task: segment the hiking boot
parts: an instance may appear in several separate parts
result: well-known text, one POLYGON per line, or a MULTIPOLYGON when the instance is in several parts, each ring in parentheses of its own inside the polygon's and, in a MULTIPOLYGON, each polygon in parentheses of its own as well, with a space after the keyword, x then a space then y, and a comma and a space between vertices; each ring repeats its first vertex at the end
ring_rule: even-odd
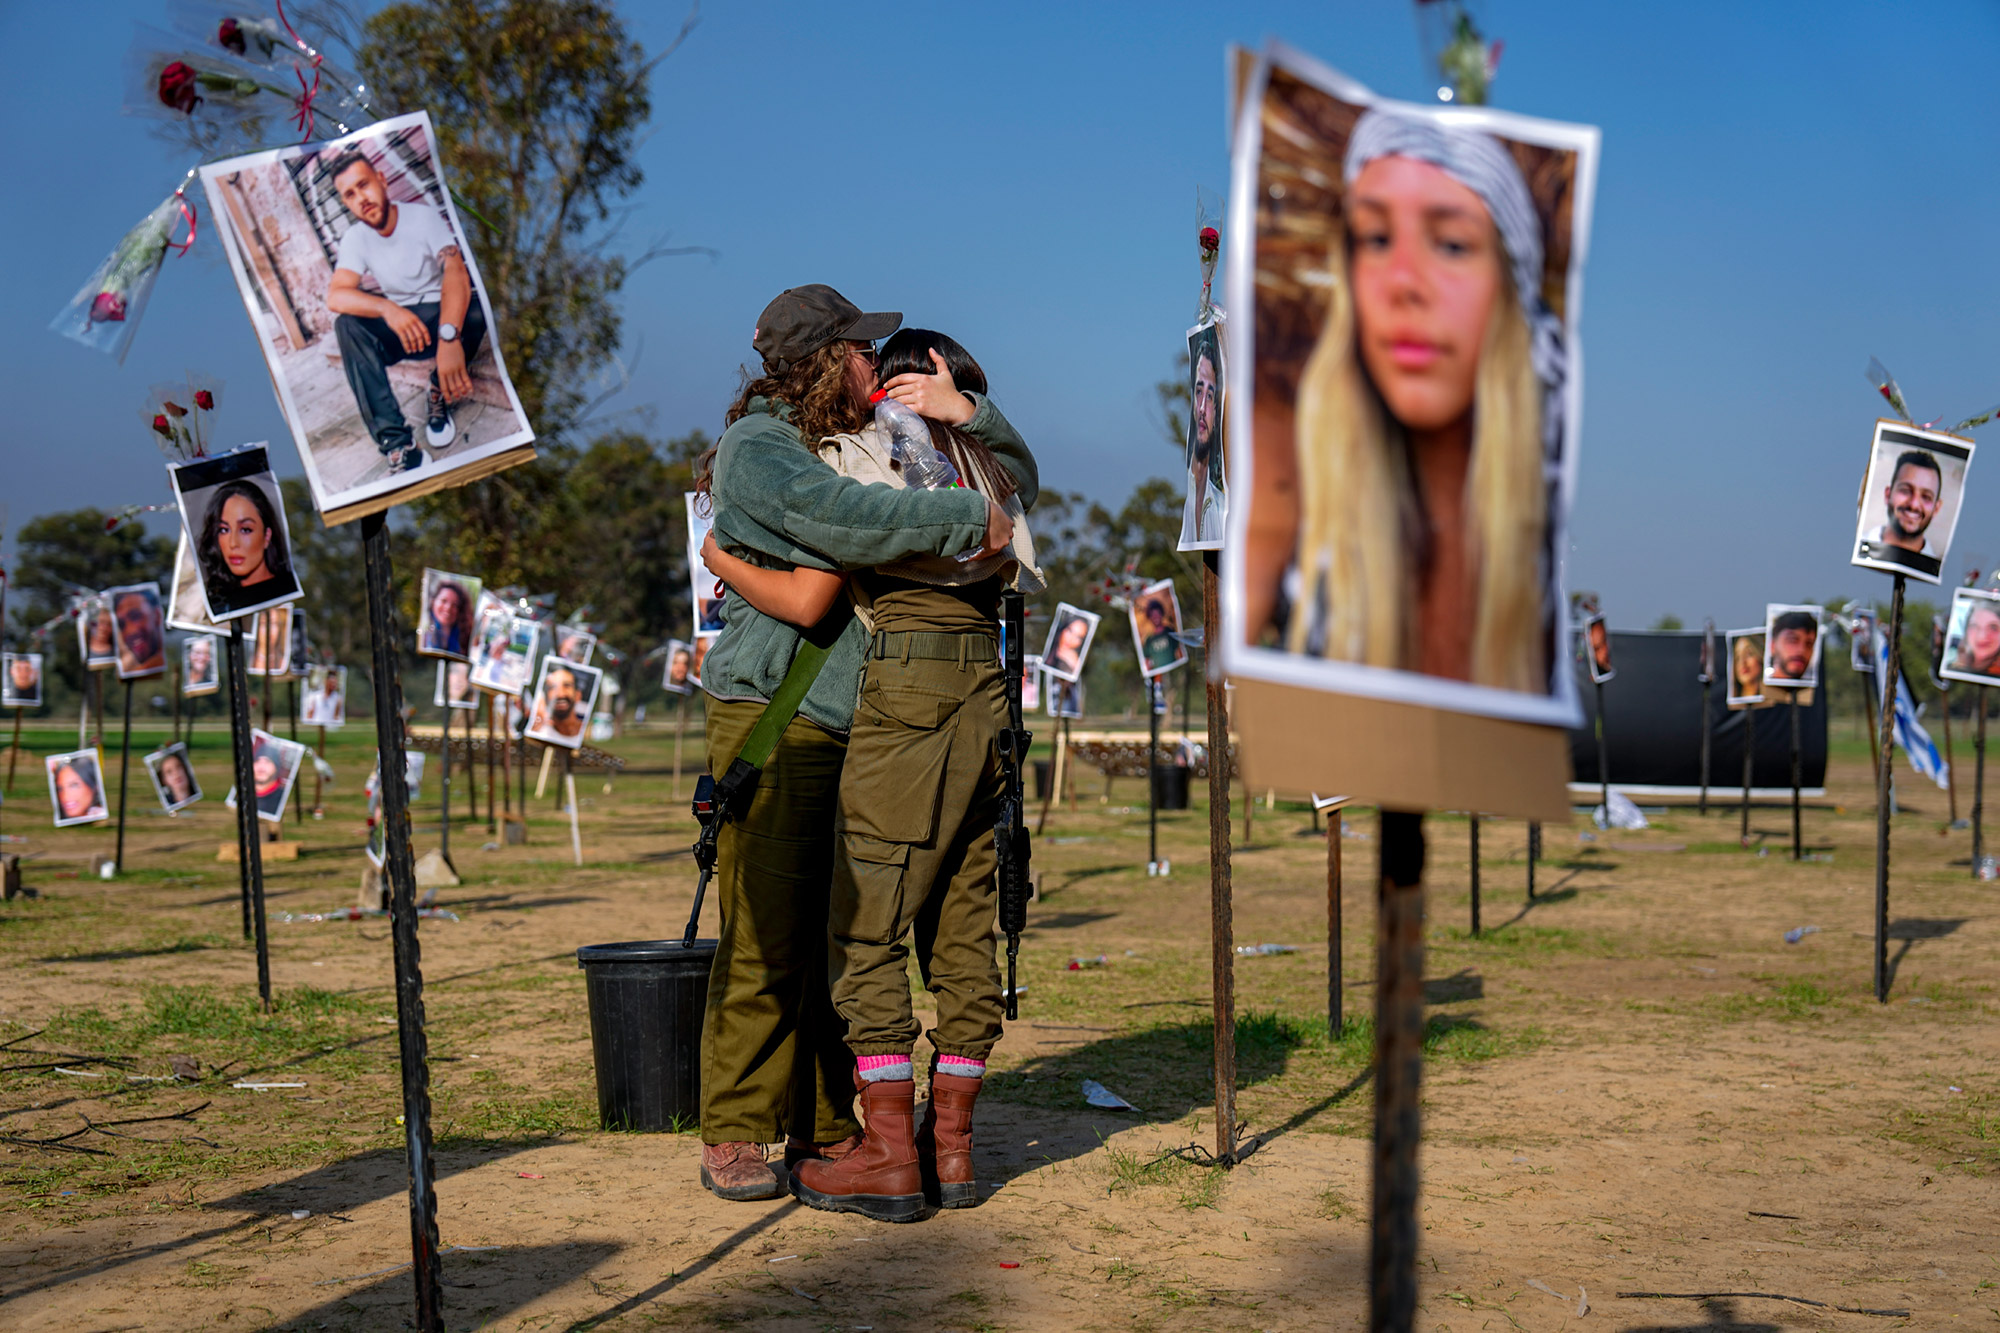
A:
POLYGON ((731 1201, 750 1201, 780 1197, 785 1192, 779 1177, 766 1160, 763 1145, 745 1142, 730 1142, 716 1145, 704 1144, 702 1148, 700 1174, 701 1183, 719 1198, 731 1201))
POLYGON ((808 1205, 823 1210, 856 1213, 877 1221, 908 1222, 920 1219, 927 1210, 914 1140, 915 1100, 914 1080, 865 1082, 861 1092, 864 1128, 860 1144, 836 1160, 803 1160, 791 1174, 791 1194, 808 1205))
POLYGON ((426 433, 428 442, 433 449, 441 449, 450 445, 457 438, 452 406, 444 397, 434 378, 428 390, 426 433))
POLYGON ((788 1137, 784 1157, 785 1164, 788 1170, 795 1168, 801 1161, 816 1160, 830 1163, 839 1161, 861 1145, 864 1136, 858 1132, 836 1142, 822 1144, 809 1142, 793 1137, 788 1137))
POLYGON ((967 1208, 977 1206, 979 1201, 972 1157, 972 1118, 974 1105, 984 1079, 940 1074, 934 1059, 930 1080, 930 1096, 915 1140, 926 1194, 939 1208, 967 1208))

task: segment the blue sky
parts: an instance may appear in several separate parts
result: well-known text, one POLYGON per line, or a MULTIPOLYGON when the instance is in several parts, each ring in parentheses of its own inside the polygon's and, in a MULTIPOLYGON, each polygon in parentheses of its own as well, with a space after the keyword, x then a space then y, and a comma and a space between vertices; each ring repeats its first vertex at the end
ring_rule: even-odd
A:
MULTIPOLYGON (((1571 583, 1599 591, 1614 625, 1642 627, 1664 613, 1750 624, 1767 601, 1826 595, 1886 596, 1887 578, 1846 566, 1854 500, 1878 403, 1861 374, 1871 353, 1895 369, 1919 416, 1965 415, 2000 400, 1999 120, 2000 7, 1978 0, 1922 5, 1486 3, 1486 25, 1506 42, 1495 105, 1604 127, 1604 150, 1582 329, 1588 364, 1571 583)), ((638 273, 626 291, 628 351, 640 353, 626 405, 660 435, 718 426, 759 308, 777 289, 814 280, 958 336, 986 363, 1001 403, 1042 455, 1045 484, 1116 502, 1141 478, 1173 470, 1153 415, 1151 385, 1168 372, 1197 297, 1193 204, 1197 185, 1225 188, 1224 46, 1278 36, 1392 96, 1429 96, 1410 5, 1398 3, 990 4, 887 9, 710 0, 689 43, 660 69, 631 238, 716 247, 719 259, 665 259, 638 273)), ((0 492, 7 530, 46 510, 164 500, 164 474, 138 414, 148 383, 200 369, 227 380, 223 435, 272 441, 297 470, 249 326, 208 235, 189 259, 171 259, 125 365, 48 334, 47 320, 186 165, 119 109, 118 61, 132 23, 161 21, 164 0, 98 0, 87 24, 67 5, 0 9, 0 44, 21 57, 0 87, 0 113, 19 129, 6 154, 16 202, 0 216, 0 359, 8 418, 0 492)), ((1999 560, 2000 455, 1976 460, 1951 569, 1999 560)), ((627 4, 635 34, 657 48, 680 24, 676 4, 627 4)))

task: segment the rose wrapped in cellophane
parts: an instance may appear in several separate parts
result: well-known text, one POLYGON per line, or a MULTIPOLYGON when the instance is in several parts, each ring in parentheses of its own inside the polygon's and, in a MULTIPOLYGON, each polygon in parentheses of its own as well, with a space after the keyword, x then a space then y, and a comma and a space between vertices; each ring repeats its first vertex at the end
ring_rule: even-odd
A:
POLYGON ((184 219, 190 224, 190 244, 195 215, 193 203, 178 191, 168 196, 131 229, 52 322, 51 330, 119 358, 122 362, 167 253, 177 245, 171 239, 175 223, 184 219))

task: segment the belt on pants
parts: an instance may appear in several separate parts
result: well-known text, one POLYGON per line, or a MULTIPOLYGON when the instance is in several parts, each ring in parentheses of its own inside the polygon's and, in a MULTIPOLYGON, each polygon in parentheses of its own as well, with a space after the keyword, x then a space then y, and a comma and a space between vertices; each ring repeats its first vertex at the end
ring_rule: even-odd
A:
POLYGON ((951 633, 914 631, 902 632, 877 631, 872 636, 868 653, 870 658, 908 661, 913 659, 953 661, 961 664, 998 662, 997 640, 993 635, 978 631, 951 633))

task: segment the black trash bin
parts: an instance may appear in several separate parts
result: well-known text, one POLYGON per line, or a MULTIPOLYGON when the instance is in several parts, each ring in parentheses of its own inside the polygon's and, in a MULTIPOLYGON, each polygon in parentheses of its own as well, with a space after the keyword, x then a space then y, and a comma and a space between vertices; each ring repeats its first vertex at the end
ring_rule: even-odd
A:
POLYGON ((586 983, 601 1125, 607 1129, 659 1132, 687 1130, 698 1123, 700 1104, 700 1046, 710 971, 717 947, 716 940, 698 940, 685 948, 678 939, 599 944, 576 950, 586 983))
POLYGON ((1042 800, 1050 787, 1052 764, 1050 760, 1032 760, 1034 778, 1032 798, 1042 800))
POLYGON ((1173 811, 1183 811, 1189 809, 1189 768, 1177 765, 1156 765, 1152 770, 1152 784, 1155 809, 1173 811))

